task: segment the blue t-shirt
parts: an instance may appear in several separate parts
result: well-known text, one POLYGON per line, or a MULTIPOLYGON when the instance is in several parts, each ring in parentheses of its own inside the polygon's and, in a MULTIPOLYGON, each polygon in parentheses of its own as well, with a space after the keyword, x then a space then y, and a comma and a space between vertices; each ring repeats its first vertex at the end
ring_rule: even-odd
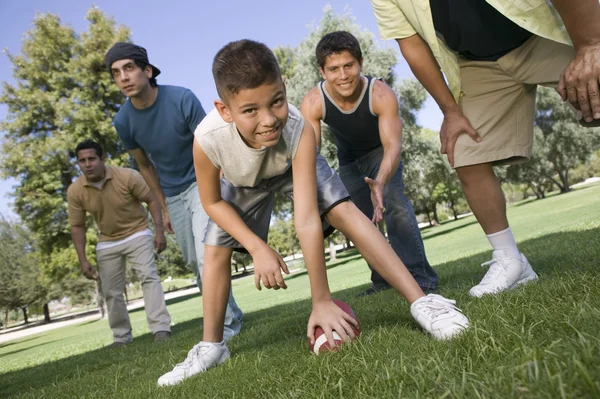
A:
POLYGON ((188 89, 182 87, 159 85, 157 99, 150 107, 143 109, 136 109, 129 99, 123 104, 114 119, 113 123, 126 150, 141 148, 148 154, 154 163, 160 180, 160 184, 165 196, 169 197, 179 194, 189 187, 196 179, 194 170, 192 150, 195 129, 206 115, 198 98, 188 89))

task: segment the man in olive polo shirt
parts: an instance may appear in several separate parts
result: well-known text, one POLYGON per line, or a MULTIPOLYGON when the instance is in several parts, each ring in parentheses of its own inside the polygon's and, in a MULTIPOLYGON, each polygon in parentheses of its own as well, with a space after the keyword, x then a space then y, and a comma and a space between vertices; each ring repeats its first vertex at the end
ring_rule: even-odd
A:
POLYGON ((124 296, 126 280, 126 260, 132 265, 142 285, 147 321, 155 342, 169 339, 171 319, 166 307, 163 290, 156 269, 154 258, 154 248, 159 253, 165 249, 166 244, 160 204, 139 173, 133 169, 112 167, 104 164, 102 147, 91 139, 78 144, 75 152, 82 175, 69 188, 67 193, 69 218, 73 243, 77 252, 82 272, 89 279, 97 279, 96 271, 88 260, 85 253, 86 235, 85 217, 87 211, 93 216, 100 233, 96 251, 96 256, 102 289, 108 309, 108 320, 114 336, 113 348, 132 342, 132 331, 124 296), (140 202, 146 203, 156 225, 154 240, 148 226, 147 212, 140 202))

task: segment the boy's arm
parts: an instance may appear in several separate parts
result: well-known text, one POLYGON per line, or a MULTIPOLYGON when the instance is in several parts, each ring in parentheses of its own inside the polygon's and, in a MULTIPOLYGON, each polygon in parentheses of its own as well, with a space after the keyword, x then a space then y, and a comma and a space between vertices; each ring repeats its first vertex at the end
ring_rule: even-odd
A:
POLYGON ((322 143, 321 134, 321 120, 323 116, 322 113, 322 102, 318 86, 316 86, 305 95, 300 106, 300 110, 304 117, 312 126, 314 130, 314 135, 316 139, 316 146, 320 148, 322 143))
POLYGON ((194 163, 200 197, 204 210, 211 219, 241 244, 249 252, 253 259, 255 267, 255 286, 261 291, 261 280, 266 288, 278 289, 287 287, 281 274, 281 270, 289 274, 287 266, 279 254, 272 249, 250 229, 236 211, 221 197, 220 182, 220 172, 210 160, 195 138, 193 146, 194 163))
POLYGON ((146 183, 154 194, 156 195, 163 212, 163 223, 166 230, 171 234, 173 233, 170 217, 163 192, 159 182, 159 178, 154 165, 148 157, 145 151, 142 148, 130 149, 129 153, 133 156, 146 183))
POLYGON ((372 102, 373 113, 378 116, 378 124, 380 137, 384 152, 382 161, 377 175, 375 180, 366 177, 365 180, 371 190, 371 197, 374 208, 374 213, 372 217, 372 222, 377 223, 383 219, 383 188, 389 181, 396 172, 400 163, 400 158, 402 143, 402 123, 398 111, 398 101, 396 95, 389 86, 380 80, 376 80, 374 84, 372 102))
POLYGON ((454 165, 454 149, 457 138, 464 133, 468 134, 475 142, 481 141, 480 137, 460 110, 445 81, 439 66, 428 44, 423 40, 419 34, 415 34, 409 37, 397 39, 402 54, 406 60, 415 76, 437 103, 444 115, 444 119, 440 129, 441 153, 447 154, 449 163, 454 165))
POLYGON ((356 325, 356 321, 333 303, 328 285, 325 262, 322 225, 317 204, 316 161, 316 144, 313 130, 310 124, 305 123, 296 154, 292 162, 294 197, 294 225, 299 239, 308 273, 310 284, 313 310, 308 324, 307 335, 312 343, 314 343, 314 329, 319 325, 325 333, 330 345, 335 346, 332 334, 334 330, 346 341, 355 336, 349 323, 356 325))

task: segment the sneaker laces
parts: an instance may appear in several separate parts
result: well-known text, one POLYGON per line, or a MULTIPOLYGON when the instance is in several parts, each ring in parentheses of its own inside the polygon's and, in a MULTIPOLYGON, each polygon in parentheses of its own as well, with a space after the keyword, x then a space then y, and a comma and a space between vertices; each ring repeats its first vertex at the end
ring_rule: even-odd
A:
POLYGON ((424 313, 433 317, 431 318, 436 318, 441 315, 452 312, 453 311, 457 311, 462 313, 461 309, 456 307, 456 301, 454 300, 447 299, 441 296, 433 294, 430 294, 419 304, 424 313))
POLYGON ((496 281, 499 274, 502 272, 503 268, 498 258, 494 257, 489 261, 487 261, 481 264, 481 267, 489 266, 488 272, 485 275, 481 281, 478 285, 484 285, 492 283, 496 281))
POLYGON ((188 353, 187 358, 182 362, 177 364, 173 369, 181 369, 186 370, 190 369, 197 360, 200 360, 204 369, 206 369, 204 360, 202 357, 204 351, 201 349, 208 349, 211 345, 203 342, 200 342, 193 347, 188 353))

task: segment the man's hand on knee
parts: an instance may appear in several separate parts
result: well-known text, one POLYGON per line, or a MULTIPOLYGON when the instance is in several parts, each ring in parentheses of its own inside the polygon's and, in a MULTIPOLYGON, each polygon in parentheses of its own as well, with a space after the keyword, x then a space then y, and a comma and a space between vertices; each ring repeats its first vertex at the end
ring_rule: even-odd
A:
POLYGON ((472 126, 468 120, 459 110, 450 112, 444 114, 444 119, 440 131, 441 153, 447 155, 449 163, 454 167, 454 152, 457 139, 462 134, 467 133, 475 142, 481 142, 481 138, 472 126))

